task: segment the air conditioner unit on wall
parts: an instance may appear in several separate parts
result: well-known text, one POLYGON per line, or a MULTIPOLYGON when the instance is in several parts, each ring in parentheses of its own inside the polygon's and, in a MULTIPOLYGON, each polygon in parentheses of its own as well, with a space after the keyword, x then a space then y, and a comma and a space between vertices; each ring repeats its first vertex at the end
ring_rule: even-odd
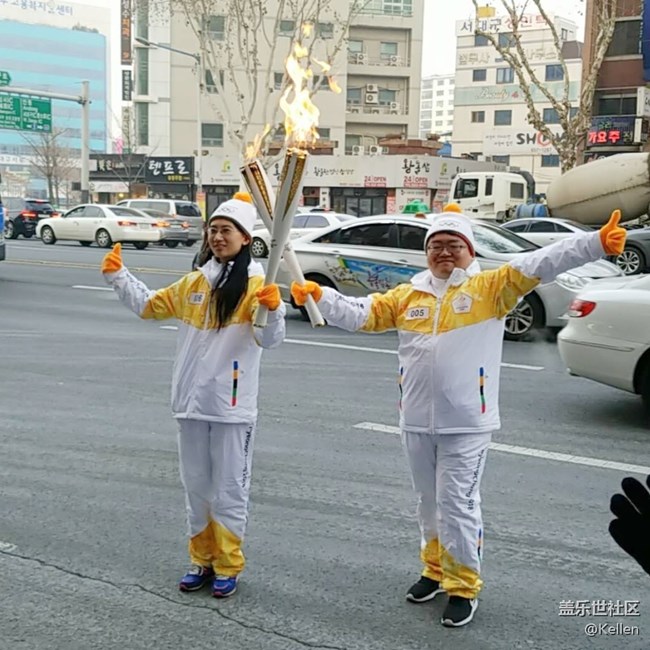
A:
POLYGON ((370 114, 380 114, 381 112, 379 108, 374 108, 370 110, 370 114))
POLYGON ((388 65, 395 66, 396 66, 400 65, 401 61, 399 56, 397 55, 391 55, 388 60, 388 65))
POLYGON ((379 102, 378 97, 378 93, 367 92, 365 95, 365 103, 368 104, 378 104, 379 102))
POLYGON ((366 87, 366 92, 369 93, 378 93, 379 91, 379 87, 375 84, 367 84, 366 87))
POLYGON ((346 112, 358 114, 361 112, 361 108, 358 106, 349 106, 346 112))
POLYGON ((383 154, 383 147, 375 145, 373 145, 369 147, 369 153, 372 155, 376 155, 383 154))
POLYGON ((364 146, 360 145, 355 145, 353 146, 352 147, 352 155, 363 155, 364 153, 364 146))
POLYGON ((367 54, 364 52, 357 52, 355 58, 355 63, 358 64, 362 65, 367 63, 367 54))
POLYGON ((400 112, 401 106, 399 102, 390 102, 389 109, 391 114, 397 114, 400 112))

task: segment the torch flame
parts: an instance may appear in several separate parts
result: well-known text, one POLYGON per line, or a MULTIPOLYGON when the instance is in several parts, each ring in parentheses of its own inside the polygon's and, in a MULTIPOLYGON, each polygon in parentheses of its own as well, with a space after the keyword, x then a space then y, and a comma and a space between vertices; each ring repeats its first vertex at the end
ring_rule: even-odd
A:
POLYGON ((268 123, 261 134, 256 134, 252 143, 249 144, 246 148, 245 156, 246 162, 250 162, 256 159, 259 155, 261 151, 264 140, 270 131, 271 127, 268 123))
POLYGON ((296 43, 286 62, 286 69, 291 83, 280 100, 280 105, 285 115, 285 141, 288 147, 295 147, 303 149, 314 145, 319 136, 317 130, 320 111, 311 100, 309 83, 313 76, 313 72, 307 63, 303 64, 303 60, 308 57, 309 51, 299 43, 296 43), (291 100, 288 98, 293 94, 291 100))

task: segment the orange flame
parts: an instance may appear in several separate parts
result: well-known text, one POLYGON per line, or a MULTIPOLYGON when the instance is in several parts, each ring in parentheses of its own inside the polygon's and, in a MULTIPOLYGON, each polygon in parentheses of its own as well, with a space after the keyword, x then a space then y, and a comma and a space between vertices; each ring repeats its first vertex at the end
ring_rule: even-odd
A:
POLYGON ((261 151, 264 140, 270 131, 271 127, 268 123, 261 134, 256 134, 252 143, 248 144, 246 148, 245 155, 246 162, 250 162, 258 157, 261 151))
POLYGON ((280 100, 280 105, 285 115, 285 141, 288 147, 306 148, 314 146, 318 136, 317 128, 320 114, 319 110, 311 100, 310 93, 310 82, 314 75, 306 60, 310 52, 301 43, 295 43, 293 49, 286 62, 286 69, 291 83, 280 100))

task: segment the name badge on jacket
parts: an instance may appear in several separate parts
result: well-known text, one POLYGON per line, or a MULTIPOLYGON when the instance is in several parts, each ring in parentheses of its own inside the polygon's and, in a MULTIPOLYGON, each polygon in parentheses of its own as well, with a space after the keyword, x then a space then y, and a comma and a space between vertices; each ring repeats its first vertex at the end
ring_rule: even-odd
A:
POLYGON ((203 303, 205 297, 205 293, 201 292, 194 292, 196 293, 191 293, 189 297, 189 303, 193 305, 199 305, 203 303))
POLYGON ((407 310, 406 316, 406 320, 424 319, 429 317, 430 310, 429 307, 414 307, 407 310))
POLYGON ((471 310, 473 299, 466 294, 460 293, 452 302, 452 306, 454 313, 458 314, 469 313, 471 310))

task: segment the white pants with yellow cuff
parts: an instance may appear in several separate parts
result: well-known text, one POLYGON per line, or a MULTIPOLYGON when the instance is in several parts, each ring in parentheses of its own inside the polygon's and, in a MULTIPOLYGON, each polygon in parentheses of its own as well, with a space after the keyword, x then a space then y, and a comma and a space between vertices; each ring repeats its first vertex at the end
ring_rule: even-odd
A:
POLYGON ((185 492, 189 537, 189 555, 192 563, 204 566, 212 566, 216 574, 232 577, 239 574, 244 567, 245 559, 241 549, 247 523, 255 424, 229 424, 180 419, 178 440, 180 473, 185 492))
POLYGON ((481 514, 480 483, 492 433, 468 434, 432 434, 414 433, 402 431, 402 440, 411 471, 413 486, 418 500, 417 513, 422 537, 420 557, 424 565, 423 576, 438 581, 448 594, 470 598, 476 597, 483 583, 480 576, 483 527, 481 514))

